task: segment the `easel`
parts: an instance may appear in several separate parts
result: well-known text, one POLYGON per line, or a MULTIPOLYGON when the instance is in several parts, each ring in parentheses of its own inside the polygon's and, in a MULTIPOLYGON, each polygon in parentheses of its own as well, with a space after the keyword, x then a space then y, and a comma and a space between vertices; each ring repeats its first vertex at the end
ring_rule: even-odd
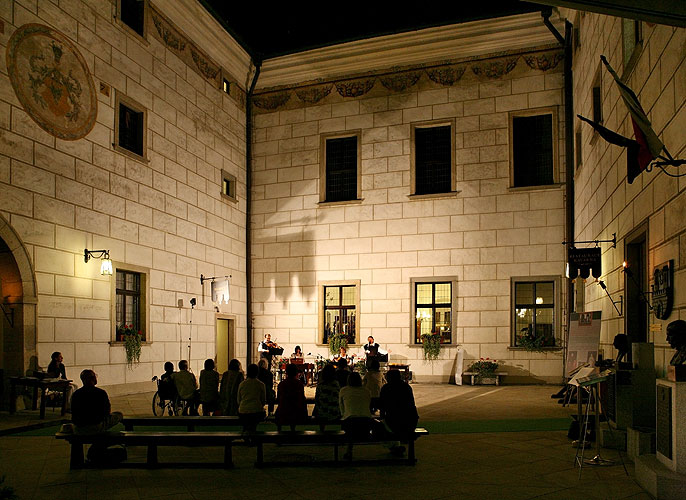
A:
MULTIPOLYGON (((604 372, 592 374, 587 377, 578 379, 578 387, 577 400, 581 401, 581 390, 584 389, 588 391, 588 395, 584 419, 583 428, 580 421, 580 436, 577 446, 577 450, 575 455, 574 464, 579 467, 579 479, 581 479, 582 470, 584 465, 593 466, 611 466, 616 463, 611 460, 602 459, 600 452, 600 425, 601 405, 599 385, 602 382, 607 380, 609 376, 609 370, 604 372), (584 455, 586 444, 586 438, 588 430, 590 407, 593 400, 595 408, 594 425, 595 433, 596 455, 591 459, 584 459, 584 455)), ((628 474, 620 449, 618 450, 621 462, 626 474, 628 474)), ((611 426, 607 426, 612 436, 612 431, 611 426)), ((581 403, 579 403, 579 408, 581 408, 581 403)))

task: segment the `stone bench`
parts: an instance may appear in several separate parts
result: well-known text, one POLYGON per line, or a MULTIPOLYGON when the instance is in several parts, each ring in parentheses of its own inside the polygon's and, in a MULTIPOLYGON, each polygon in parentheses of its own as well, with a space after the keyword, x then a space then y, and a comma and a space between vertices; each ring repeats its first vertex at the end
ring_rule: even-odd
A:
MULTIPOLYGON (((507 376, 507 372, 495 372, 489 377, 484 378, 495 378, 495 385, 499 387, 501 377, 507 376)), ((471 377, 471 385, 475 385, 476 378, 477 380, 480 375, 476 372, 463 372, 462 376, 467 376, 471 377)))

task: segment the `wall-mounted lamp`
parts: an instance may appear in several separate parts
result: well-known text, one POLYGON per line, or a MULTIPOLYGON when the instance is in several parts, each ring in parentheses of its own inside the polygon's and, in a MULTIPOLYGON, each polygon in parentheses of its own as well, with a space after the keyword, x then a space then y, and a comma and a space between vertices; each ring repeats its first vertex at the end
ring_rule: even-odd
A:
POLYGON ((101 264, 100 275, 113 275, 113 269, 112 262, 109 255, 109 250, 92 250, 84 249, 84 260, 86 264, 92 258, 101 258, 101 264))

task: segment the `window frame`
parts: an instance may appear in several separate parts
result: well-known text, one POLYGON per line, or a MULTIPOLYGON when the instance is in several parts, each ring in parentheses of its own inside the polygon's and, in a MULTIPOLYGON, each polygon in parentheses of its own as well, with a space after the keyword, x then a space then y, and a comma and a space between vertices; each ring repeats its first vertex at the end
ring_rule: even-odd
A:
POLYGON ((544 189, 560 185, 559 156, 559 135, 558 106, 551 106, 549 107, 533 108, 525 110, 509 111, 508 116, 509 150, 510 182, 510 190, 525 190, 544 189), (514 118, 525 117, 539 116, 548 114, 552 116, 551 124, 552 154, 552 184, 518 186, 514 185, 515 174, 514 153, 514 118))
POLYGON ((361 346, 361 321, 360 308, 361 280, 327 280, 318 282, 318 323, 316 344, 319 346, 325 346, 329 344, 324 342, 325 327, 324 324, 326 315, 325 292, 325 287, 337 287, 354 286, 356 290, 355 305, 350 308, 355 310, 355 342, 347 345, 352 346, 361 346))
MULTIPOLYGON (((516 337, 518 333, 516 326, 516 284, 521 283, 542 283, 553 282, 553 306, 544 308, 553 310, 553 338, 555 342, 555 346, 544 346, 540 349, 547 350, 557 350, 561 349, 561 308, 562 290, 561 286, 562 280, 560 275, 550 275, 546 276, 519 276, 510 278, 510 301, 511 305, 510 312, 510 328, 511 332, 509 349, 518 350, 523 350, 527 348, 516 345, 516 337)), ((536 304, 533 304, 535 310, 536 304)))
POLYGON ((221 174, 220 196, 224 199, 236 203, 238 202, 237 191, 237 180, 236 176, 232 174, 227 171, 222 169, 221 174), (224 183, 228 181, 228 182, 233 184, 233 194, 224 191, 224 183))
POLYGON ((335 205, 356 203, 360 203, 364 200, 361 197, 361 189, 362 185, 361 178, 361 130, 350 130, 352 131, 334 132, 320 135, 320 150, 319 154, 320 158, 319 187, 319 204, 324 205, 335 205), (326 146, 328 140, 337 139, 349 138, 354 136, 357 142, 356 161, 356 195, 355 199, 348 200, 330 201, 326 201, 327 185, 326 170, 327 164, 326 146))
POLYGON ((143 343, 152 343, 152 336, 150 326, 150 269, 140 266, 122 263, 113 261, 113 273, 110 278, 111 286, 111 309, 110 313, 111 321, 111 344, 124 342, 117 339, 117 299, 117 285, 116 280, 117 272, 125 272, 138 274, 140 278, 140 287, 139 322, 143 343))
POLYGON ((451 327, 450 342, 441 342, 441 346, 452 346, 457 345, 457 317, 458 301, 457 276, 435 276, 433 277, 419 277, 410 279, 410 316, 409 320, 410 328, 410 333, 409 346, 414 347, 422 347, 422 342, 417 339, 416 330, 416 311, 417 307, 416 292, 417 284, 428 284, 451 283, 451 303, 450 307, 451 315, 451 327))
POLYGON ((442 197, 456 194, 456 133, 455 118, 446 120, 437 120, 412 123, 410 133, 410 198, 416 199, 442 197), (417 194, 416 190, 417 178, 417 162, 416 157, 417 153, 416 140, 416 129, 420 129, 442 127, 450 126, 450 139, 451 143, 450 152, 450 191, 434 193, 417 194))
POLYGON ((638 60, 643 49, 643 27, 641 21, 632 19, 622 18, 621 21, 621 37, 622 63, 623 69, 622 80, 626 80, 636 66, 638 60), (634 44, 630 54, 627 58, 625 40, 625 32, 628 23, 631 23, 634 31, 634 44))
POLYGON ((147 113, 147 109, 138 102, 119 91, 115 92, 115 125, 114 127, 115 131, 113 147, 117 151, 139 161, 148 162, 147 153, 147 124, 148 118, 147 113), (142 142, 142 155, 128 149, 120 145, 120 107, 122 105, 138 113, 143 113, 142 142))
POLYGON ((121 14, 122 12, 122 0, 117 0, 116 3, 115 19, 117 24, 121 27, 128 33, 139 39, 141 41, 146 45, 148 45, 147 37, 148 35, 149 7, 149 0, 143 0, 144 5, 143 8, 143 34, 139 33, 133 28, 122 20, 121 14))

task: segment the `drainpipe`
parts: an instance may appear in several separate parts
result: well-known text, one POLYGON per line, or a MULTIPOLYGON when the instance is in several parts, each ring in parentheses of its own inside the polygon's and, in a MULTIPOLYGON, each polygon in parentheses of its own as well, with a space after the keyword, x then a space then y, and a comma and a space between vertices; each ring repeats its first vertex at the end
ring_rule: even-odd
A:
POLYGON ((255 66, 255 72, 249 89, 246 98, 246 267, 246 303, 247 325, 246 335, 247 342, 246 363, 251 364, 253 360, 253 353, 252 349, 253 343, 252 318, 252 281, 251 246, 252 242, 251 233, 251 203, 252 197, 251 193, 252 183, 252 134, 253 130, 252 117, 252 96, 259 77, 262 62, 259 60, 254 62, 255 66))
MULTIPOLYGON (((572 38, 573 26, 569 21, 565 20, 565 35, 564 39, 550 21, 551 9, 542 11, 543 22, 555 37, 564 47, 564 93, 565 115, 565 156, 566 160, 565 173, 565 210, 566 228, 565 241, 573 243, 575 234, 574 227, 574 170, 575 166, 574 155, 574 121, 573 98, 573 73, 572 69, 573 55, 572 38)), ((572 281, 567 280, 567 310, 568 316, 574 309, 574 285, 572 281)), ((567 325, 563 347, 563 380, 566 373, 565 364, 569 332, 569 325, 567 325)))

